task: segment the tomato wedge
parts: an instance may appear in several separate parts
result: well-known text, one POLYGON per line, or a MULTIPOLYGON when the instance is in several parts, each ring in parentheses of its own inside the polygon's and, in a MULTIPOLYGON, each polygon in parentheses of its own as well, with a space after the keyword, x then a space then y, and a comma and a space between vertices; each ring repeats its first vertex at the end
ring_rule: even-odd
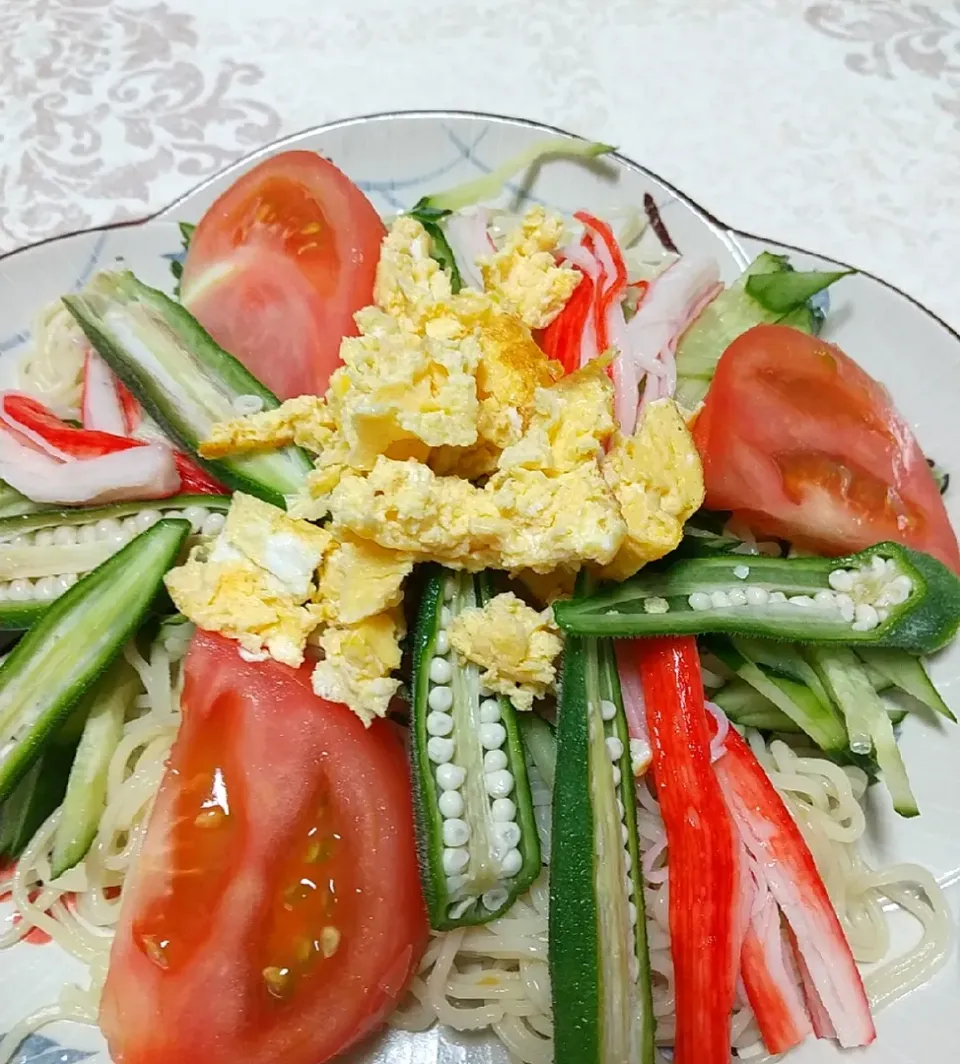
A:
POLYGON ((181 300, 221 345, 282 399, 302 394, 322 394, 338 362, 341 338, 357 334, 352 315, 371 301, 384 226, 369 200, 334 164, 310 151, 287 151, 266 160, 238 179, 208 210, 192 235, 181 280, 181 300))
POLYGON ((186 662, 182 725, 156 800, 140 858, 126 886, 99 1019, 116 1064, 321 1064, 373 1030, 395 1007, 424 950, 429 931, 419 885, 407 761, 400 737, 391 722, 379 720, 368 730, 347 707, 320 699, 311 691, 308 665, 296 671, 272 661, 249 663, 239 659, 234 642, 198 631, 186 662))
POLYGON ((934 479, 909 425, 897 411, 888 392, 836 346, 786 326, 760 324, 738 337, 722 355, 694 434, 703 461, 707 508, 734 511, 757 532, 781 537, 826 554, 843 554, 888 539, 929 553, 960 573, 960 549, 934 479))

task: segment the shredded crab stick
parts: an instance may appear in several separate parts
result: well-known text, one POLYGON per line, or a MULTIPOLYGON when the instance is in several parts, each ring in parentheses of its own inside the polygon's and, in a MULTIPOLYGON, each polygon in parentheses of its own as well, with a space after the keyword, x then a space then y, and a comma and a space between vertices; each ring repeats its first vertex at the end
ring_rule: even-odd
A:
POLYGON ((84 361, 81 411, 84 429, 102 431, 121 436, 127 435, 129 430, 124 408, 117 386, 118 382, 111 369, 91 348, 85 352, 84 361))
POLYGON ((483 276, 477 264, 478 258, 495 253, 496 247, 488 232, 489 211, 482 206, 449 215, 442 221, 442 229, 453 254, 461 277, 464 284, 480 291, 484 289, 483 276))
MULTIPOLYGON (((96 459, 150 446, 164 448, 170 451, 179 479, 179 487, 187 494, 223 494, 227 489, 182 453, 174 450, 164 438, 142 440, 95 429, 79 428, 64 422, 38 400, 20 393, 7 392, 0 399, 0 419, 16 434, 23 436, 46 454, 64 461, 96 459)), ((119 468, 137 465, 132 457, 124 463, 114 463, 119 468)), ((69 499, 42 500, 28 494, 37 501, 50 501, 68 503, 69 499)), ((128 495, 117 495, 116 500, 133 497, 128 495)), ((108 501, 84 498, 82 501, 108 501)), ((117 392, 122 414, 123 406, 117 392)), ((164 493, 149 497, 162 497, 164 493)))
POLYGON ((631 766, 635 778, 641 778, 648 771, 652 755, 647 727, 642 675, 639 658, 635 651, 633 641, 618 640, 613 643, 620 682, 622 699, 628 728, 631 766))
MULTIPOLYGON (((783 801, 744 739, 732 728, 725 738, 725 754, 715 763, 716 774, 739 833, 753 861, 754 875, 761 877, 792 931, 798 956, 806 968, 812 992, 820 1003, 839 1042, 845 1048, 868 1045, 875 1039, 875 1029, 860 974, 834 908, 807 845, 783 801)), ((820 1030, 827 1026, 818 1021, 820 1030)))
POLYGON ((739 860, 733 826, 711 762, 711 727, 705 705, 698 652, 693 637, 638 639, 633 648, 639 659, 653 758, 653 766, 669 851, 669 917, 675 977, 675 1064, 728 1064, 730 1058, 731 1016, 734 1003, 739 860))

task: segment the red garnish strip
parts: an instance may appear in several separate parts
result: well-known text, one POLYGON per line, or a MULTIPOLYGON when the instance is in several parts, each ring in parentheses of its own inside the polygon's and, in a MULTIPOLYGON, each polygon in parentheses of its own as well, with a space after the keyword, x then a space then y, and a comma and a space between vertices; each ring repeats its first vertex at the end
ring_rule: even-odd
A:
POLYGON ((808 846, 779 793, 743 738, 732 727, 725 739, 725 752, 713 766, 740 836, 751 857, 754 873, 776 902, 791 931, 818 1033, 832 1026, 841 1047, 869 1045, 875 1038, 875 1030, 862 980, 838 918, 808 846))
POLYGON ((669 860, 669 917, 675 978, 675 1064, 730 1064, 731 1011, 734 1003, 736 950, 735 935, 739 859, 733 826, 711 762, 711 730, 705 705, 699 658, 694 637, 637 639, 634 644, 640 663, 657 792, 666 831, 669 860))
POLYGON ((594 305, 594 283, 589 277, 582 273, 581 280, 561 312, 540 334, 540 346, 547 356, 559 362, 568 374, 578 369, 580 364, 581 345, 583 332, 594 305))

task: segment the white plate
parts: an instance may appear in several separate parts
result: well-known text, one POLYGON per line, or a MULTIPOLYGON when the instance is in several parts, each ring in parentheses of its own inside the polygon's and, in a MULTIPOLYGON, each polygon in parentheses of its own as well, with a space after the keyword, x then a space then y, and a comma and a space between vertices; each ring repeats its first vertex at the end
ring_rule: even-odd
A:
MULTIPOLYGON (((490 170, 537 139, 559 133, 524 121, 468 114, 426 112, 379 116, 342 122, 291 137, 240 162, 147 222, 63 237, 13 253, 0 261, 0 374, 7 385, 12 364, 28 342, 31 316, 44 303, 82 286, 96 269, 123 263, 149 284, 170 289, 169 265, 181 247, 176 221, 194 221, 237 176, 263 157, 294 146, 323 152, 361 185, 381 213, 392 214, 428 194, 490 170)), ((928 453, 949 470, 960 471, 960 437, 955 406, 960 395, 960 338, 922 306, 875 278, 861 274, 836 285, 826 333, 888 387, 928 453)), ((583 206, 597 213, 624 203, 642 204, 645 192, 653 196, 680 251, 717 257, 725 280, 732 280, 755 254, 765 248, 790 251, 798 266, 829 266, 828 260, 730 230, 655 175, 623 158, 589 165, 555 160, 541 167, 524 189, 512 185, 509 194, 531 196, 568 213, 583 206)), ((871 818, 871 843, 879 861, 920 861, 946 886, 955 917, 960 909, 960 833, 955 826, 960 807, 960 731, 910 716, 901 742, 923 815, 915 821, 900 821, 877 794, 871 818)), ((960 973, 953 959, 931 983, 879 1015, 877 1044, 856 1056, 866 1064, 887 1064, 954 1059, 960 1039, 960 973)), ((64 979, 83 977, 82 969, 54 947, 22 944, 0 955, 0 1032, 36 1007, 54 1002, 64 979)), ((505 1060, 498 1048, 439 1030, 415 1037, 391 1031, 353 1058, 366 1064, 448 1064, 505 1060)), ((81 1059, 108 1064, 97 1031, 62 1025, 30 1040, 17 1059, 24 1064, 64 1064, 81 1059)), ((934 677, 949 703, 960 710, 960 650, 953 649, 934 663, 934 677)), ((841 1059, 845 1055, 826 1042, 810 1043, 788 1057, 795 1064, 841 1059)), ((947 497, 952 520, 960 526, 960 485, 947 497)), ((913 930, 905 917, 902 932, 906 942, 913 930)))

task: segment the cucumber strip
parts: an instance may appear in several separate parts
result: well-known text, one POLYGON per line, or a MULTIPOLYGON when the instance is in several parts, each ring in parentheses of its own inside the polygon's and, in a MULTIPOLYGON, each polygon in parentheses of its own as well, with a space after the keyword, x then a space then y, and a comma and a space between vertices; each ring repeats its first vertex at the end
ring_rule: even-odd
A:
POLYGON ((78 575, 92 570, 114 554, 134 536, 162 518, 185 518, 190 521, 194 534, 217 535, 231 502, 228 496, 186 494, 159 500, 120 503, 108 506, 65 510, 51 509, 45 512, 0 519, 0 629, 28 629, 76 580, 78 575))
POLYGON ((806 271, 785 270, 749 276, 746 281, 745 291, 766 309, 777 314, 788 314, 801 307, 814 295, 828 287, 838 280, 855 272, 849 269, 838 271, 806 271))
POLYGON ((463 286, 463 280, 452 249, 441 224, 442 219, 450 215, 450 211, 429 206, 423 198, 406 214, 422 225, 431 241, 431 257, 436 260, 449 276, 453 294, 459 293, 463 286))
POLYGON ((51 742, 20 780, 0 807, 0 856, 12 859, 19 858, 37 831, 62 802, 76 747, 76 741, 71 743, 51 742))
POLYGON ((555 784, 556 760, 556 740, 553 729, 544 719, 534 712, 524 713, 516 716, 524 746, 535 764, 539 775, 548 789, 552 791, 555 784))
POLYGON ((736 678, 714 693, 710 700, 722 709, 731 721, 744 727, 752 727, 768 731, 779 731, 789 733, 799 733, 803 730, 770 700, 745 680, 736 678))
POLYGON ((561 702, 557 731, 557 756, 564 769, 558 774, 554 793, 549 921, 549 959, 553 1005, 555 1064, 654 1064, 654 1021, 644 905, 642 868, 636 824, 636 804, 628 734, 614 652, 609 640, 571 639, 565 648, 561 702))
POLYGON ((740 637, 732 637, 731 642, 735 649, 747 660, 765 667, 768 673, 778 675, 808 687, 821 703, 830 705, 830 696, 815 668, 805 659, 798 647, 783 643, 740 637))
POLYGON ((57 878, 80 861, 87 853, 96 835, 100 819, 106 804, 107 774, 111 759, 122 737, 125 715, 132 707, 142 685, 135 670, 121 657, 115 660, 84 699, 82 705, 88 714, 69 776, 63 801, 61 818, 54 835, 51 863, 53 878, 57 878))
POLYGON ((950 642, 960 626, 960 579, 935 558, 887 541, 842 559, 807 557, 781 558, 728 555, 682 559, 653 571, 643 570, 638 576, 588 597, 555 603, 554 612, 559 625, 571 634, 628 637, 652 635, 735 633, 788 641, 895 647, 914 653, 929 653, 950 642))
POLYGON ((517 896, 527 889, 541 870, 541 856, 524 750, 513 706, 508 699, 481 692, 478 667, 469 663, 462 667, 451 653, 446 629, 454 615, 493 597, 487 577, 430 567, 424 584, 415 638, 411 717, 415 802, 422 880, 432 926, 440 930, 489 922, 508 910, 517 896))
POLYGON ((7 796, 41 752, 46 741, 137 628, 162 586, 163 575, 175 562, 190 528, 189 521, 166 519, 155 524, 63 594, 21 640, 0 667, 0 800, 7 796))
POLYGON ((926 706, 953 722, 957 719, 930 679, 920 658, 897 650, 859 647, 857 652, 876 690, 883 690, 885 686, 895 686, 926 706), (886 685, 878 687, 874 674, 879 674, 886 685))
MULTIPOLYGON (((753 660, 748 655, 751 648, 747 640, 736 646, 721 640, 711 640, 708 647, 743 680, 753 687, 791 720, 822 749, 829 753, 844 753, 848 748, 847 735, 842 719, 825 693, 821 697, 805 683, 793 676, 762 662, 753 660)), ((822 692, 824 687, 817 677, 817 686, 822 692)))
POLYGON ((259 397, 265 410, 278 407, 278 400, 236 359, 218 346, 186 309, 157 290, 140 283, 130 272, 100 273, 83 293, 64 297, 63 301, 91 343, 170 437, 176 440, 221 482, 282 507, 285 496, 296 492, 313 466, 303 451, 294 446, 206 461, 197 455, 197 446, 209 435, 212 424, 238 416, 233 401, 244 395, 259 397))
POLYGON ((882 701, 875 691, 862 665, 853 651, 845 647, 811 647, 808 653, 834 700, 845 716, 850 737, 850 749, 859 754, 874 753, 883 780, 891 796, 895 810, 904 817, 916 816, 919 812, 896 740, 891 720, 882 701))
POLYGON ((38 504, 29 499, 4 481, 0 480, 0 519, 25 514, 35 513, 44 509, 44 504, 38 504))

